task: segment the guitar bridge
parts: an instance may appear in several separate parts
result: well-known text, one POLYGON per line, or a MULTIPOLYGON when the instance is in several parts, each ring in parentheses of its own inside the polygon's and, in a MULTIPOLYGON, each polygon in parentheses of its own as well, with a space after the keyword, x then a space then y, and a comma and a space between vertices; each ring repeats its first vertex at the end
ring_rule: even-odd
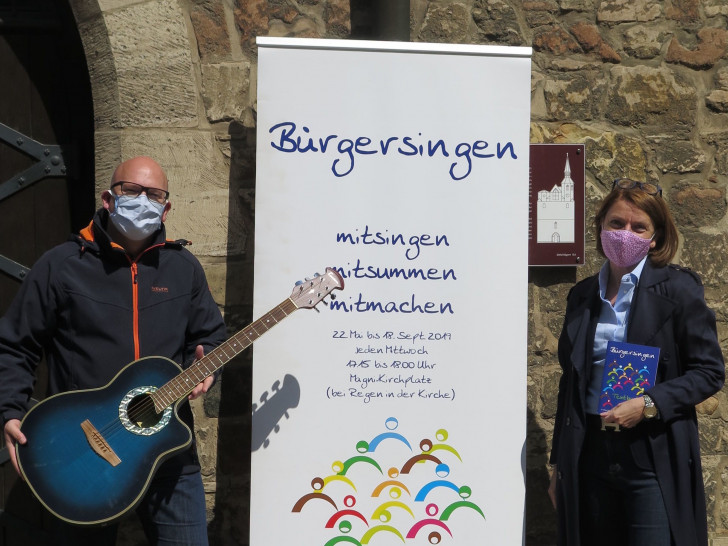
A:
POLYGON ((92 450, 114 467, 120 464, 121 460, 94 426, 87 418, 86 420, 81 423, 81 427, 92 450))

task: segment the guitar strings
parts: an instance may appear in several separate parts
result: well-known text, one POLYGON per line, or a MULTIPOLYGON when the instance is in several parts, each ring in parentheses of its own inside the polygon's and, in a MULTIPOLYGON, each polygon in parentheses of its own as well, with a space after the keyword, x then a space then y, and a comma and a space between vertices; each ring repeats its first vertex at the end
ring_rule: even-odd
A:
MULTIPOLYGON (((219 369, 232 358, 224 352, 224 347, 229 346, 233 351, 235 356, 247 348, 259 337, 292 312, 300 307, 291 298, 302 299, 305 290, 314 288, 314 284, 320 286, 328 275, 318 277, 318 282, 310 280, 308 285, 303 283, 299 284, 290 297, 266 314, 217 347, 208 355, 190 365, 186 370, 159 388, 150 393, 137 405, 133 408, 136 418, 141 420, 136 423, 141 429, 146 420, 159 422, 161 414, 169 407, 182 399, 185 395, 190 393, 188 376, 192 374, 206 362, 215 357, 221 362, 210 373, 205 364, 208 373, 192 383, 194 386, 219 369), (230 342, 237 339, 244 334, 248 342, 237 352, 230 342), (156 411, 155 398, 162 398, 163 406, 160 412, 156 411), (256 325, 265 327, 264 331, 260 333, 255 329, 256 325), (281 311, 280 320, 276 318, 276 310, 281 311), (224 353, 226 360, 221 359, 218 353, 224 353), (252 339, 248 333, 251 331, 256 334, 252 339), (184 381, 180 389, 179 384, 184 375, 184 381), (174 396, 167 401, 169 394, 174 396), (268 324, 272 318, 274 324, 268 324), (173 385, 178 392, 173 392, 173 385), (288 312, 283 306, 289 307, 288 312)), ((118 431, 126 427, 120 418, 115 418, 112 422, 104 424, 100 430, 101 435, 111 437, 118 431)), ((337 281, 333 287, 326 286, 313 297, 303 304, 303 306, 313 307, 335 288, 342 288, 337 281)), ((128 418, 130 409, 127 405, 126 412, 128 418)))
MULTIPOLYGON (((173 405, 191 392, 190 383, 196 385, 214 373, 230 360, 244 351, 256 340, 271 328, 298 308, 289 298, 265 315, 222 343, 202 359, 195 361, 181 373, 154 391, 140 394, 147 394, 142 401, 133 406, 129 405, 126 409, 126 416, 132 421, 128 414, 133 413, 133 423, 141 428, 144 423, 157 422, 167 408, 173 405), (157 413, 155 399, 159 399, 162 410, 157 413), (218 364, 212 363, 212 370, 207 366, 216 357, 218 364), (256 327, 263 326, 263 331, 259 333, 256 327), (227 353, 226 349, 232 352, 232 357, 227 353), (198 377, 197 371, 201 372, 202 377, 198 377)), ((119 416, 97 429, 102 436, 109 438, 126 427, 119 416)))
MULTIPOLYGON (((195 362, 180 374, 161 387, 147 394, 142 401, 133 406, 127 406, 126 413, 130 421, 142 428, 144 423, 158 421, 161 414, 171 405, 180 400, 191 391, 188 387, 190 383, 196 385, 224 365, 227 361, 244 350, 252 344, 252 339, 242 345, 238 352, 235 346, 239 344, 238 337, 243 334, 250 339, 247 328, 232 338, 224 342, 213 351, 200 360, 195 362), (160 404, 163 409, 158 413, 156 409, 155 398, 161 399, 160 404), (226 348, 233 353, 232 357, 225 351, 226 348), (212 363, 213 358, 217 358, 219 364, 212 363), (212 370, 208 367, 207 363, 211 363, 212 370), (226 359, 221 358, 221 354, 225 355, 226 359), (201 378, 196 372, 201 371, 201 378), (204 372, 200 370, 204 368, 204 372)), ((111 436, 119 428, 125 427, 120 418, 102 428, 102 434, 111 436)))

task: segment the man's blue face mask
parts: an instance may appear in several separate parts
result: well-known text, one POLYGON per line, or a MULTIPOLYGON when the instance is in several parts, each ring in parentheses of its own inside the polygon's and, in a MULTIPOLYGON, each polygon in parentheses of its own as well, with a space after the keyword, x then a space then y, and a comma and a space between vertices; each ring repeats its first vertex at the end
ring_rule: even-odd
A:
POLYGON ((113 224, 119 232, 131 241, 140 241, 145 239, 161 228, 161 219, 165 204, 150 200, 142 193, 135 197, 120 195, 114 195, 115 203, 114 211, 109 216, 113 224))

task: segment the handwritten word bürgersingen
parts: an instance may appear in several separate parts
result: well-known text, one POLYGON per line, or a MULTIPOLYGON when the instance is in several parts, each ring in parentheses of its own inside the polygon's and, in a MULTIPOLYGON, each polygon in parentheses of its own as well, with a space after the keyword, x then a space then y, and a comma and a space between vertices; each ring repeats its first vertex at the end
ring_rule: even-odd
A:
POLYGON ((331 164, 331 170, 336 177, 344 177, 354 170, 357 158, 376 155, 396 155, 415 158, 450 158, 453 153, 456 159, 450 163, 448 172, 451 178, 456 181, 463 180, 471 174, 474 159, 518 159, 512 142, 496 142, 494 148, 485 140, 452 143, 441 139, 424 138, 420 132, 417 136, 407 135, 395 135, 377 139, 369 136, 355 136, 348 138, 333 134, 313 136, 308 126, 302 126, 300 132, 295 122, 287 121, 273 125, 268 131, 273 137, 269 144, 276 150, 286 153, 315 153, 337 155, 331 164))

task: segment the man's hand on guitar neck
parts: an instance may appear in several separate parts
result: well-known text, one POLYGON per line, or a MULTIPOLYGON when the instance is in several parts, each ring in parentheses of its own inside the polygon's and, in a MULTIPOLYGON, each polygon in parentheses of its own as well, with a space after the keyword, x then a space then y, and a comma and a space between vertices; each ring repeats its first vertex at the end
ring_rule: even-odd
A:
MULTIPOLYGON (((204 394, 208 392, 215 380, 214 374, 205 379, 194 388, 188 396, 188 400, 193 400, 204 394)), ((195 352, 195 356, 196 362, 203 358, 204 354, 204 349, 202 345, 198 345, 195 352)))
POLYGON ((18 475, 22 477, 18 464, 16 456, 16 451, 15 449, 16 443, 24 444, 28 441, 20 429, 20 420, 16 419, 11 419, 5 424, 4 431, 5 444, 8 449, 11 462, 18 475))

